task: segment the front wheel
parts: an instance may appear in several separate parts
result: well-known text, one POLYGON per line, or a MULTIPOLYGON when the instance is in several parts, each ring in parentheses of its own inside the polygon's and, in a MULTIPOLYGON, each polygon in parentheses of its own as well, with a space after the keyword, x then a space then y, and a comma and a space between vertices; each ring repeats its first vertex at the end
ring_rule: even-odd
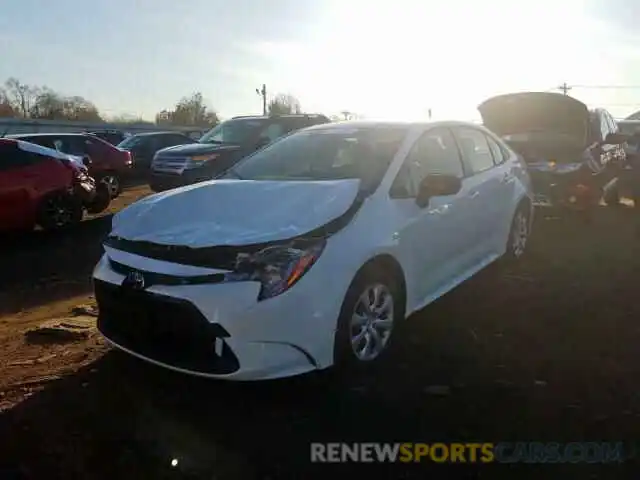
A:
POLYGON ((107 172, 100 177, 99 183, 102 183, 107 189, 111 198, 114 199, 118 197, 122 191, 122 186, 120 177, 116 173, 112 172, 107 172))
POLYGON ((100 182, 96 186, 96 194, 93 200, 85 205, 87 212, 91 214, 97 214, 101 213, 106 210, 109 206, 112 198, 110 192, 106 184, 100 182))
POLYGON ((37 223, 45 230, 58 230, 80 222, 83 215, 83 208, 81 202, 72 196, 67 194, 60 193, 51 195, 44 199, 39 207, 37 223))
POLYGON ((396 324, 404 317, 404 301, 399 282, 379 265, 373 264, 360 272, 348 290, 342 306, 335 338, 334 360, 337 367, 365 367, 377 364, 386 356, 396 324))

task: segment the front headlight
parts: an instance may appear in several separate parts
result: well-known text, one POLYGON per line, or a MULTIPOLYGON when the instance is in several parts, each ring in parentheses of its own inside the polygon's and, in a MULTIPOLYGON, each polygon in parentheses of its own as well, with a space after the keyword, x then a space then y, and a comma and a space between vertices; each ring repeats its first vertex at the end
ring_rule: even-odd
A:
POLYGON ((214 160, 219 157, 219 154, 206 154, 190 157, 186 166, 186 168, 196 168, 201 166, 206 162, 214 160))
POLYGON ((321 240, 310 244, 302 245, 298 244, 284 245, 268 247, 253 254, 239 254, 236 261, 236 268, 234 272, 227 274, 227 281, 258 281, 262 284, 258 297, 258 301, 274 297, 283 293, 292 287, 306 273, 319 257, 325 247, 325 241, 321 240))

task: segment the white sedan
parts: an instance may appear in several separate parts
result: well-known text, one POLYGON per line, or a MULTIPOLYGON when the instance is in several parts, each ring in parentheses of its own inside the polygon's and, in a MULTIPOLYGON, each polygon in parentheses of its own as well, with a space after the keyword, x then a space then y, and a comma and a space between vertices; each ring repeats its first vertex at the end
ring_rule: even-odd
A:
POLYGON ((533 218, 532 193, 525 165, 503 141, 482 126, 459 122, 415 123, 343 122, 308 128, 287 136, 240 161, 225 177, 148 196, 115 215, 103 256, 94 270, 94 285, 100 313, 98 327, 107 340, 124 351, 158 365, 194 375, 240 380, 256 380, 289 376, 333 366, 369 366, 385 361, 397 324, 501 257, 517 259, 524 253, 533 218))

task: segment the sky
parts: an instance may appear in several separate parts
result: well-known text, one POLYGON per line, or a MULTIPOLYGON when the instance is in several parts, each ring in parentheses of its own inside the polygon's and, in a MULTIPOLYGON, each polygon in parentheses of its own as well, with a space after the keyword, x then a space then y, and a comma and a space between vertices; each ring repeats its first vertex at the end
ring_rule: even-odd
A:
POLYGON ((162 109, 172 107, 181 98, 199 90, 221 117, 261 112, 261 99, 255 90, 266 82, 268 94, 285 93, 298 97, 305 111, 333 114, 346 110, 371 118, 426 119, 430 108, 434 119, 476 120, 478 103, 495 94, 528 90, 552 90, 564 82, 575 87, 569 93, 592 107, 606 107, 618 118, 640 109, 640 3, 629 0, 439 0, 379 0, 99 0, 0 0, 0 83, 12 76, 27 84, 45 85, 65 95, 81 95, 94 103, 107 116, 126 114, 151 119, 162 109), (638 88, 593 88, 601 86, 638 88))

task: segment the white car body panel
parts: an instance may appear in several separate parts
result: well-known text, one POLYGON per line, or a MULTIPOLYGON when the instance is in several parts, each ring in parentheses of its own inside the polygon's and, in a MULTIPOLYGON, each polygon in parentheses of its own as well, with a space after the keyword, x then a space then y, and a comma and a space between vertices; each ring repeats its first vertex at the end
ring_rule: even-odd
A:
MULTIPOLYGON (((245 282, 179 286, 151 285, 146 291, 190 301, 212 323, 219 324, 230 333, 225 341, 239 359, 241 368, 230 374, 211 374, 183 369, 139 354, 123 345, 117 345, 132 354, 168 368, 197 375, 238 380, 255 380, 290 376, 333 365, 335 331, 343 299, 354 277, 366 262, 384 254, 396 260, 402 269, 406 286, 406 316, 422 308, 469 278, 505 253, 511 220, 521 201, 526 201, 533 219, 531 188, 526 168, 515 154, 504 163, 484 173, 464 178, 459 194, 432 198, 427 208, 419 208, 413 199, 392 199, 388 191, 411 147, 419 136, 434 126, 470 126, 459 122, 440 122, 413 126, 375 192, 366 198, 355 215, 344 228, 329 237, 319 259, 292 288, 273 298, 258 302, 259 282, 245 282)), ((309 231, 344 213, 356 198, 358 181, 339 181, 327 182, 267 182, 215 181, 154 195, 131 206, 116 217, 112 234, 131 240, 148 240, 192 246, 229 245, 282 239, 309 231), (286 186, 274 184, 291 183, 283 204, 267 196, 286 186), (246 205, 229 201, 234 189, 247 197, 246 205), (182 223, 173 227, 178 217, 182 223)), ((94 271, 94 278, 117 286, 126 278, 111 268, 109 258, 137 270, 171 275, 192 276, 218 273, 222 270, 156 260, 106 247, 106 252, 94 271)), ((483 127, 472 125, 503 144, 483 127)), ((351 123, 331 128, 354 128, 351 123)))
POLYGON ((187 186, 149 196, 131 205, 120 212, 114 217, 112 235, 136 241, 146 241, 160 244, 181 245, 195 248, 216 245, 241 245, 265 242, 292 237, 306 233, 343 214, 353 202, 358 192, 359 180, 343 180, 317 182, 305 181, 263 181, 215 180, 187 186))

